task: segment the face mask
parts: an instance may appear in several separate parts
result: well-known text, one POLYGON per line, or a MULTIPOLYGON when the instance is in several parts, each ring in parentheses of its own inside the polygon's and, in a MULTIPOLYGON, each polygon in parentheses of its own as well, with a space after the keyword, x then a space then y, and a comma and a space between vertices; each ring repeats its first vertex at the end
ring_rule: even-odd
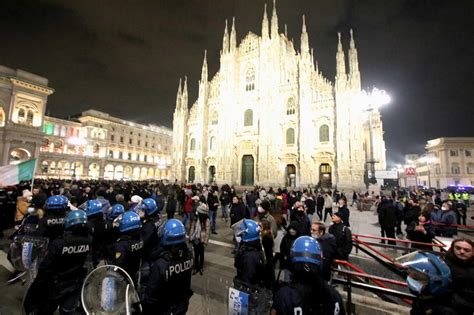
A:
POLYGON ((421 293, 424 287, 424 285, 420 282, 408 276, 406 280, 407 280, 407 283, 410 290, 419 294, 421 293))
POLYGON ((29 214, 30 214, 34 213, 35 209, 33 207, 29 207, 27 210, 29 214))
POLYGON ((441 210, 449 210, 445 207, 441 207, 441 210))
POLYGON ((31 202, 32 198, 32 196, 29 196, 26 198, 28 202, 31 202))
POLYGON ((7 193, 8 195, 12 195, 13 192, 9 191, 7 193))
POLYGON ((295 236, 297 233, 297 231, 293 229, 290 229, 289 232, 290 235, 295 236))
POLYGON ((262 207, 259 206, 257 210, 258 210, 258 212, 262 214, 266 212, 265 211, 262 207))
POLYGON ((315 233, 311 235, 314 239, 317 239, 318 238, 318 234, 315 233))
POLYGON ((339 204, 338 207, 341 208, 343 207, 343 204, 339 204))

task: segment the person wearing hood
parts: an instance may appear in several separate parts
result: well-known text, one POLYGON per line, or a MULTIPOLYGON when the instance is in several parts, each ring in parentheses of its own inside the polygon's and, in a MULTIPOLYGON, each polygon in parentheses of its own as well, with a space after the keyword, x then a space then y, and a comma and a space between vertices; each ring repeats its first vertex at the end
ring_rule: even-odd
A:
POLYGON ((445 261, 451 270, 453 288, 452 297, 452 305, 458 314, 474 314, 474 243, 471 239, 461 238, 453 241, 449 250, 445 257, 445 261))
POLYGON ((130 211, 134 211, 137 206, 143 201, 143 198, 137 195, 133 195, 131 198, 131 200, 129 208, 130 211))
POLYGON ((300 236, 303 236, 299 233, 298 228, 298 222, 294 221, 291 221, 286 231, 286 233, 283 237, 281 241, 280 248, 281 260, 281 264, 280 269, 285 269, 289 270, 290 268, 290 251, 294 241, 300 236))
POLYGON ((337 250, 337 246, 335 237, 331 234, 326 232, 326 225, 322 222, 316 222, 311 224, 311 236, 318 241, 321 247, 324 256, 322 261, 321 274, 322 278, 326 281, 330 281, 331 277, 331 266, 334 260, 335 255, 337 250))
POLYGON ((256 222, 260 222, 265 221, 269 222, 271 230, 273 237, 275 237, 276 236, 278 231, 278 227, 274 218, 270 213, 271 207, 271 203, 267 200, 263 200, 257 209, 257 214, 256 219, 255 217, 256 222))
POLYGON ((196 209, 196 215, 191 219, 190 228, 189 239, 193 246, 194 250, 194 270, 193 275, 199 272, 201 276, 203 275, 204 255, 205 248, 208 244, 211 230, 211 226, 209 216, 209 209, 208 205, 204 201, 200 201, 196 209))
POLYGON ((310 233, 311 227, 311 223, 307 215, 306 214, 306 209, 304 203, 300 202, 296 202, 293 208, 294 208, 290 217, 290 221, 293 222, 293 221, 297 222, 298 226, 297 228, 300 235, 305 235, 309 236, 312 234, 310 233))
POLYGON ((350 253, 352 249, 352 234, 350 229, 344 224, 341 213, 337 212, 333 214, 332 219, 333 223, 330 227, 328 232, 334 236, 336 240, 337 249, 334 258, 337 259, 348 260, 350 253))
POLYGON ((15 223, 15 227, 17 230, 20 226, 25 216, 28 212, 28 208, 30 207, 32 199, 32 194, 29 190, 25 189, 22 193, 22 196, 18 197, 17 200, 16 206, 15 223))

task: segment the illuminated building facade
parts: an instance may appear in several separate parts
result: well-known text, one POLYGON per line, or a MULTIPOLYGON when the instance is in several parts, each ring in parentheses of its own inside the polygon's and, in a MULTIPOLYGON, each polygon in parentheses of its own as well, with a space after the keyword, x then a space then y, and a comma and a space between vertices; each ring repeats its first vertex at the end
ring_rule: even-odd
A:
POLYGON ((260 37, 250 31, 237 45, 236 27, 233 19, 230 34, 226 22, 220 59, 220 68, 211 80, 208 79, 208 68, 205 54, 199 85, 198 97, 189 110, 187 82, 179 84, 173 121, 173 176, 181 181, 228 183, 236 185, 261 185, 294 186, 313 185, 347 187, 364 187, 364 175, 372 146, 376 170, 386 170, 385 147, 380 112, 376 109, 370 112, 372 137, 370 137, 367 115, 360 104, 361 84, 357 53, 352 31, 350 35, 350 47, 348 51, 348 72, 340 34, 336 54, 336 77, 334 83, 325 78, 318 69, 313 51, 310 47, 305 21, 303 16, 300 51, 296 50, 286 33, 279 33, 277 12, 274 5, 270 21, 265 6, 260 37))
POLYGON ((15 70, 0 65, 0 166, 17 163, 26 160, 39 157, 43 137, 42 128, 47 101, 48 96, 52 94, 54 90, 48 86, 48 79, 39 76, 19 69, 15 70))
POLYGON ((171 140, 172 132, 168 128, 151 125, 143 125, 124 120, 96 110, 88 110, 72 120, 67 120, 46 116, 43 128, 44 134, 37 174, 41 177, 88 179, 142 180, 153 179, 168 179, 170 175, 171 163, 171 140))

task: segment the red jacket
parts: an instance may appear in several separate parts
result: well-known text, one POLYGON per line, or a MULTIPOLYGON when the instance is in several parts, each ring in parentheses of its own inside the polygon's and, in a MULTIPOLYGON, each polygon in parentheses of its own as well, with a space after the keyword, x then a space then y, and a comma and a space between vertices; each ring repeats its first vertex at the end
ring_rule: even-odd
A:
POLYGON ((191 213, 193 209, 193 202, 192 198, 186 195, 185 201, 184 204, 184 212, 189 213, 191 213))

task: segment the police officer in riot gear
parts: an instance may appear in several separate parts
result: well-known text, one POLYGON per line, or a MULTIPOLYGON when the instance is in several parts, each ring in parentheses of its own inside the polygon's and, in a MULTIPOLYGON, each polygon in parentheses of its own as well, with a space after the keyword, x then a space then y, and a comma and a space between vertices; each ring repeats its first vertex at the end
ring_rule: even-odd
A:
POLYGON ((139 215, 136 212, 128 211, 123 214, 119 223, 119 231, 121 235, 115 244, 114 244, 109 248, 111 259, 111 264, 116 265, 124 269, 132 279, 136 286, 138 283, 140 266, 143 247, 143 241, 140 234, 141 222, 139 215))
POLYGON ((439 257, 431 253, 420 252, 415 254, 413 258, 407 262, 403 263, 404 267, 408 268, 408 275, 406 280, 409 290, 418 298, 413 302, 410 314, 414 315, 423 314, 456 315, 457 313, 454 309, 451 301, 452 293, 451 282, 452 284, 451 271, 447 264, 439 257))
POLYGON ((34 314, 53 314, 59 305, 61 314, 73 313, 79 305, 80 290, 86 273, 84 268, 84 264, 92 244, 92 240, 88 234, 86 213, 81 210, 75 210, 68 213, 64 220, 64 234, 52 241, 48 246, 48 250, 45 257, 40 264, 37 276, 27 293, 24 304, 26 313, 37 312, 34 314))
POLYGON ((325 282, 321 274, 322 266, 323 254, 317 240, 308 236, 300 236, 293 244, 290 252, 291 260, 292 280, 290 284, 281 288, 275 295, 271 313, 272 315, 287 314, 299 314, 303 315, 310 314, 345 314, 342 298, 336 290, 325 282))
MULTIPOLYGON (((124 205, 116 203, 118 204, 113 205, 111 210, 109 214, 107 216, 107 223, 109 228, 107 233, 106 242, 106 246, 108 246, 114 244, 120 236, 119 228, 119 224, 121 217, 124 214, 125 210, 124 205)), ((106 253, 103 254, 107 254, 107 251, 106 253)))
POLYGON ((261 285, 264 279, 263 280, 265 261, 265 256, 263 252, 260 237, 260 227, 254 220, 244 219, 241 224, 240 231, 241 243, 235 257, 234 264, 237 270, 237 274, 234 279, 234 283, 237 289, 241 287, 251 287, 261 285))
POLYGON ((169 219, 164 225, 160 232, 162 250, 156 253, 152 254, 153 261, 150 272, 150 276, 144 291, 142 293, 142 298, 143 314, 186 314, 189 304, 189 300, 193 293, 191 289, 191 282, 193 263, 192 251, 186 245, 185 229, 182 223, 178 220, 174 219, 169 219))
POLYGON ((160 215, 155 200, 151 198, 147 198, 143 200, 140 209, 144 211, 145 215, 143 220, 142 233, 142 238, 144 243, 144 247, 143 251, 144 259, 148 260, 153 250, 159 243, 158 231, 162 223, 160 219, 160 215))
POLYGON ((107 233, 110 228, 108 223, 105 219, 102 211, 103 205, 99 200, 88 200, 86 204, 86 211, 88 219, 88 224, 91 235, 93 239, 91 254, 92 262, 94 268, 99 264, 100 260, 104 258, 105 246, 106 241, 107 233))
POLYGON ((54 195, 47 199, 44 207, 45 213, 43 217, 39 220, 38 233, 39 236, 45 237, 49 238, 50 242, 63 234, 64 230, 64 217, 68 209, 68 205, 69 201, 65 196, 59 195, 54 195))

